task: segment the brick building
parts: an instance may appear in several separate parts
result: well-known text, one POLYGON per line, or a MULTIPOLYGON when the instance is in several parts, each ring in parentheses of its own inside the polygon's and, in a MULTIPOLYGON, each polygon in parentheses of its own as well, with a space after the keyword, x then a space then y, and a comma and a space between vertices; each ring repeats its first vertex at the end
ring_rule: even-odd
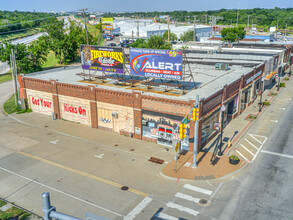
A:
MULTIPOLYGON (((164 145, 172 146, 172 139, 179 136, 174 130, 194 105, 196 93, 200 98, 200 114, 197 150, 199 150, 215 136, 219 131, 215 129, 215 124, 219 122, 220 107, 225 104, 224 127, 256 99, 259 91, 273 83, 272 79, 281 65, 285 69, 292 67, 291 51, 293 46, 281 46, 277 48, 250 49, 246 51, 245 47, 227 51, 222 51, 211 54, 207 48, 198 47, 186 52, 192 74, 195 80, 194 89, 190 88, 186 93, 182 93, 179 89, 157 86, 150 88, 142 84, 135 84, 119 83, 113 78, 89 81, 77 75, 83 71, 80 66, 62 68, 25 75, 18 76, 20 96, 22 100, 27 100, 28 106, 35 112, 50 115, 54 114, 55 119, 65 119, 89 126, 96 129, 101 129, 164 145), (215 63, 221 63, 225 67, 221 69, 215 69, 215 63), (261 82, 264 76, 266 85, 261 82)), ((187 136, 183 141, 183 149, 193 151, 194 122, 190 121, 187 125, 187 136)))

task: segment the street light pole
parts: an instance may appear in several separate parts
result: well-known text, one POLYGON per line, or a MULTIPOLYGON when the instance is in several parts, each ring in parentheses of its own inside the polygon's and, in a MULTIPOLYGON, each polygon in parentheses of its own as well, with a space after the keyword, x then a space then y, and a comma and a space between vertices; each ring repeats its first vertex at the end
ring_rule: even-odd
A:
MULTIPOLYGON (((197 168, 197 160, 196 158, 197 154, 198 138, 198 120, 195 121, 194 134, 194 146, 193 159, 193 163, 192 167, 195 168, 197 168)), ((194 105, 194 108, 199 108, 199 96, 197 93, 196 97, 196 101, 194 105)))
POLYGON ((278 86, 277 91, 279 91, 280 85, 280 69, 278 69, 278 86))
POLYGON ((221 129, 220 133, 221 131, 220 136, 220 146, 218 154, 218 156, 223 156, 222 147, 222 141, 223 131, 224 125, 223 127, 224 121, 224 113, 226 109, 224 105, 223 104, 220 110, 221 116, 221 120, 220 129, 221 129))
POLYGON ((260 99, 259 108, 259 112, 261 112, 262 108, 262 98, 263 88, 264 84, 263 86, 264 82, 264 77, 262 77, 261 80, 262 83, 261 86, 260 90, 261 88, 260 99))

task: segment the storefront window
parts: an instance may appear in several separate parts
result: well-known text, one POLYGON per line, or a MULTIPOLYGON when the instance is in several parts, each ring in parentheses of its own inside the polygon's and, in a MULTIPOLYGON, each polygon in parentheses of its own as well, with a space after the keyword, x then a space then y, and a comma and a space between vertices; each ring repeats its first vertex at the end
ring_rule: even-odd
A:
POLYGON ((201 139, 202 143, 204 141, 216 131, 214 128, 215 123, 219 123, 219 119, 220 109, 217 110, 209 116, 203 120, 202 127, 202 135, 201 139))
POLYGON ((235 97, 235 98, 229 101, 227 105, 226 112, 227 115, 231 115, 235 114, 237 110, 238 96, 235 97))
POLYGON ((241 110, 245 108, 246 104, 250 102, 251 98, 251 86, 247 88, 248 89, 243 90, 241 98, 241 110))
POLYGON ((257 95, 257 91, 260 90, 261 86, 260 87, 261 83, 261 80, 260 79, 256 81, 255 84, 253 93, 253 97, 255 97, 257 95))

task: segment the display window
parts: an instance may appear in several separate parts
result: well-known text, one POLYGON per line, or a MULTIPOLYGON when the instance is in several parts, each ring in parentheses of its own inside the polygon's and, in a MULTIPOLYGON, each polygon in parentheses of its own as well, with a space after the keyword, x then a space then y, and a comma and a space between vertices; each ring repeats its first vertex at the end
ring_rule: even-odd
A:
POLYGON ((217 131, 215 128, 216 123, 219 123, 220 112, 220 108, 218 109, 210 115, 208 117, 204 118, 202 123, 202 127, 201 134, 202 132, 201 138, 201 142, 203 142, 207 140, 213 133, 217 131))

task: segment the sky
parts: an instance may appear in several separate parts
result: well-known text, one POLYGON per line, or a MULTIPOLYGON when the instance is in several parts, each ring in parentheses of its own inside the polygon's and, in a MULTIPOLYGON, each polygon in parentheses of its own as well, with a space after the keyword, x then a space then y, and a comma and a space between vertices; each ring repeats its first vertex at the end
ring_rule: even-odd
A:
POLYGON ((172 11, 177 10, 198 11, 215 10, 224 8, 227 9, 237 9, 239 4, 239 9, 257 8, 255 7, 264 8, 272 8, 277 7, 284 8, 293 7, 293 0, 204 0, 149 0, 145 1, 141 0, 111 0, 107 1, 95 0, 27 0, 17 0, 9 1, 1 0, 0 10, 7 10, 12 11, 16 10, 21 11, 54 11, 56 12, 76 10, 84 8, 89 8, 90 11, 109 12, 123 12, 146 11, 172 11))

